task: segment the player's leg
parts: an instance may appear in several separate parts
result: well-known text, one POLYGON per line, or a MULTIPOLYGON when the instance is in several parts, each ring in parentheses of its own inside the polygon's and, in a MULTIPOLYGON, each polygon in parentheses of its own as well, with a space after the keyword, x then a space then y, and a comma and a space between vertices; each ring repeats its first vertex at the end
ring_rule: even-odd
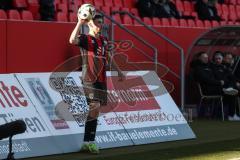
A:
POLYGON ((87 83, 83 84, 84 88, 85 95, 87 98, 89 107, 89 111, 86 123, 85 123, 84 142, 83 147, 82 145, 81 151, 89 151, 92 153, 99 153, 99 151, 94 141, 95 141, 95 137, 97 125, 97 118, 99 114, 100 103, 98 99, 95 97, 97 97, 96 84, 90 84, 87 83))

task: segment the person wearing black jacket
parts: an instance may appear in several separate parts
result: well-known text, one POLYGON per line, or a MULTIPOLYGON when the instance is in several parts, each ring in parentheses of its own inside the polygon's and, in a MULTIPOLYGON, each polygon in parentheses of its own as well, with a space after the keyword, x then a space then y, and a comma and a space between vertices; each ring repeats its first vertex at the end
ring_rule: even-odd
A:
POLYGON ((225 94, 224 98, 228 105, 229 116, 229 120, 240 120, 240 116, 239 109, 237 102, 238 94, 236 83, 236 81, 233 75, 229 69, 225 66, 224 66, 222 62, 223 60, 223 55, 220 51, 216 51, 213 56, 213 61, 211 66, 216 79, 219 80, 223 80, 225 83, 223 87, 225 88, 223 89, 231 87, 234 92, 235 90, 236 94, 234 95, 229 95, 225 94))
POLYGON ((240 80, 240 59, 238 56, 237 59, 234 61, 233 55, 230 53, 226 53, 224 56, 223 63, 229 71, 230 72, 231 72, 238 83, 237 86, 240 87, 240 82, 239 84, 240 80))
POLYGON ((138 0, 137 4, 136 5, 138 9, 139 13, 141 17, 157 17, 157 5, 159 2, 159 0, 138 0))
POLYGON ((12 9, 13 8, 12 4, 12 0, 0 0, 0 9, 7 10, 12 9))
POLYGON ((204 20, 215 20, 220 21, 222 20, 220 16, 218 15, 216 5, 217 1, 215 0, 197 0, 196 5, 195 3, 195 8, 198 14, 199 19, 204 20))
POLYGON ((41 20, 46 21, 53 21, 55 17, 55 13, 54 0, 39 0, 40 6, 40 7, 39 11, 41 16, 41 20))
MULTIPOLYGON (((232 121, 239 121, 240 119, 239 114, 237 115, 234 114, 236 109, 235 101, 236 95, 230 95, 228 94, 233 92, 227 92, 230 91, 223 88, 227 85, 228 81, 226 77, 220 77, 220 75, 217 75, 216 72, 226 72, 224 71, 220 71, 222 68, 218 71, 215 71, 213 65, 209 63, 208 54, 204 52, 201 52, 197 54, 197 59, 193 66, 194 66, 193 71, 194 69, 194 77, 197 82, 201 85, 202 91, 205 95, 222 95, 224 98, 224 102, 225 106, 229 106, 229 108, 228 119, 232 121)), ((236 90, 231 89, 231 91, 235 91, 236 90)), ((239 110, 237 110, 237 113, 239 113, 239 110)))
POLYGON ((159 0, 159 2, 157 6, 159 6, 156 8, 158 8, 156 12, 157 16, 157 17, 162 18, 177 18, 177 19, 181 18, 181 17, 174 3, 168 0, 159 0))
POLYGON ((197 82, 199 82, 202 88, 204 94, 211 95, 219 95, 223 94, 223 93, 222 89, 225 82, 222 80, 218 80, 216 79, 213 71, 209 63, 208 56, 208 54, 204 52, 200 52, 197 56, 197 60, 195 61, 194 68, 194 77, 197 82))
POLYGON ((236 86, 236 81, 232 73, 232 69, 231 68, 227 68, 223 63, 223 53, 219 51, 216 51, 213 56, 213 62, 211 64, 211 68, 212 68, 216 79, 221 80, 223 80, 225 82, 224 86, 225 88, 230 87, 231 87, 235 88, 236 86))

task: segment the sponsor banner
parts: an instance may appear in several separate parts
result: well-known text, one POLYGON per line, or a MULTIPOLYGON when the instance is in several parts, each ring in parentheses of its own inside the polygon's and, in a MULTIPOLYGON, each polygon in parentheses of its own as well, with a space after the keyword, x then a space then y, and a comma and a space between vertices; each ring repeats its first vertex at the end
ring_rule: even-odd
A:
POLYGON ((83 133, 84 129, 82 124, 78 124, 77 122, 71 114, 67 114, 68 112, 69 104, 65 103, 64 99, 71 100, 74 98, 79 99, 79 103, 76 105, 83 105, 87 106, 85 98, 81 99, 83 97, 73 97, 73 95, 76 95, 74 91, 78 90, 80 82, 79 75, 78 73, 71 73, 67 76, 66 73, 51 74, 53 73, 24 73, 22 74, 16 74, 17 78, 21 84, 28 94, 39 113, 43 118, 46 123, 49 127, 52 134, 55 135, 65 135, 79 133, 83 133), (67 86, 71 86, 73 91, 72 95, 66 92, 70 92, 70 88, 67 86), (65 115, 61 114, 63 111, 65 115))
MULTIPOLYGON (((30 73, 16 74, 16 76, 19 81, 28 94, 33 103, 35 104, 36 108, 50 129, 50 132, 55 136, 54 138, 59 147, 60 145, 65 152, 70 152, 75 151, 79 149, 83 141, 84 125, 85 119, 78 119, 79 116, 74 116, 75 114, 78 115, 82 113, 86 113, 88 110, 86 99, 83 92, 82 85, 80 77, 82 72, 73 72, 71 73, 30 73), (81 100, 76 103, 70 103, 70 105, 66 105, 65 101, 73 101, 75 100, 81 100), (64 135, 69 138, 58 138, 64 135), (71 134, 73 136, 66 136, 71 134), (81 109, 76 109, 78 107, 81 109), (72 115, 69 111, 73 113, 72 115)), ((120 125, 115 125, 110 128, 103 123, 104 121, 102 120, 103 116, 100 116, 98 120, 98 130, 124 130, 124 127, 120 125)), ((110 114, 113 118, 117 119, 115 113, 111 111, 108 113, 103 113, 103 115, 107 116, 110 114)), ((129 141, 126 145, 133 144, 129 141)))
POLYGON ((132 141, 133 145, 136 145, 150 143, 163 142, 176 140, 189 139, 189 137, 193 137, 195 135, 191 133, 191 129, 186 125, 182 124, 179 125, 168 125, 149 127, 138 128, 132 129, 128 129, 126 133, 126 131, 118 130, 102 131, 98 133, 96 137, 96 141, 101 148, 109 148, 109 146, 115 147, 119 147, 122 144, 128 143, 130 139, 132 141), (183 134, 186 133, 187 131, 187 134, 183 134))
MULTIPOLYGON (((13 146, 14 157, 17 158, 35 157, 38 156, 50 155, 63 153, 63 151, 59 149, 52 139, 52 137, 36 137, 38 138, 20 139, 13 139, 13 143, 12 148, 13 146)), ((8 141, 1 141, 0 144, 0 154, 1 159, 6 158, 8 154, 9 149, 9 145, 8 141)))
MULTIPOLYGON (((108 148, 132 145, 152 143, 185 139, 195 138, 194 134, 188 125, 186 121, 159 78, 154 71, 138 71, 134 72, 125 72, 126 77, 126 81, 119 81, 116 72, 107 72, 108 102, 107 106, 102 106, 100 115, 98 119, 97 135, 96 140, 98 144, 101 148, 108 148), (147 138, 141 134, 153 133, 160 136, 147 138), (134 138, 135 133, 139 138, 134 138), (105 140, 107 136, 110 141, 105 140)), ((83 141, 84 126, 84 122, 86 118, 86 114, 89 109, 84 95, 80 78, 82 72, 75 72, 73 73, 40 73, 16 74, 16 76, 33 103, 54 137, 56 144, 64 153, 69 152, 78 151, 83 141)))
MULTIPOLYGON (((103 114, 100 121, 105 127, 102 131, 106 131, 105 128, 112 128, 108 130, 114 130, 118 126, 123 126, 126 134, 130 133, 132 129, 137 129, 135 130, 143 129, 147 130, 164 126, 169 125, 175 125, 176 128, 186 128, 181 130, 178 129, 178 136, 163 137, 160 139, 155 138, 153 139, 144 139, 144 138, 140 141, 130 138, 133 144, 144 144, 156 142, 160 142, 172 140, 177 140, 189 138, 195 138, 194 134, 187 123, 187 122, 182 114, 167 91, 163 84, 155 72, 149 71, 139 71, 137 72, 126 72, 126 80, 122 82, 118 81, 118 77, 112 73, 108 73, 108 106, 101 111, 104 113, 109 113, 107 114, 103 114)), ((99 145, 105 148, 107 145, 100 143, 99 145)), ((102 132, 101 135, 105 133, 110 133, 108 132, 102 132)))
MULTIPOLYGON (((19 145, 15 145, 13 152, 17 152, 16 157, 20 158, 21 157, 27 157, 35 153, 35 154, 39 155, 39 150, 41 150, 43 146, 47 146, 48 150, 46 153, 42 153, 42 155, 55 154, 61 152, 56 146, 52 138, 48 128, 41 117, 38 113, 28 97, 24 91, 21 86, 15 78, 13 74, 6 75, 2 74, 0 76, 0 124, 4 124, 19 119, 23 120, 26 124, 27 128, 25 133, 16 135, 13 138, 14 144, 17 140, 19 143, 19 145), (29 144, 30 139, 33 140, 33 138, 35 143, 29 144), (21 153, 16 151, 21 150, 21 153)), ((6 158, 5 149, 8 143, 8 139, 6 138, 0 141, 0 158, 6 158)))

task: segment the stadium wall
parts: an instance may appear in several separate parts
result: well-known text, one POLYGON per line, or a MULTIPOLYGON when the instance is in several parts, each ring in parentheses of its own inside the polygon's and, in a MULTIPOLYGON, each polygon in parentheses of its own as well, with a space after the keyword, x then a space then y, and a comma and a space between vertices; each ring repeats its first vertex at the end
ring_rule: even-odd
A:
MULTIPOLYGON (((18 21, 11 21, 0 21, 0 32, 1 36, 0 41, 1 46, 0 51, 0 73, 46 72, 50 72, 56 69, 56 67, 71 57, 78 55, 79 51, 77 47, 69 45, 68 40, 74 25, 73 23, 44 22, 18 21)), ((125 26, 135 32, 149 42, 159 50, 158 61, 168 67, 172 71, 177 74, 179 74, 180 68, 180 56, 178 50, 149 31, 145 30, 142 26, 125 26)), ((156 27, 155 29, 179 45, 184 48, 185 54, 194 40, 206 30, 201 28, 186 28, 164 27, 156 27)), ((134 45, 147 53, 152 57, 154 56, 153 51, 147 47, 142 45, 140 42, 117 27, 115 27, 115 40, 132 40, 134 45)), ((174 84, 176 90, 171 93, 177 103, 179 102, 179 78, 169 72, 164 78, 174 84)), ((129 57, 129 61, 151 61, 150 59, 133 49, 124 53, 129 57)), ((60 69, 63 71, 68 71, 72 67, 66 66, 60 69)))

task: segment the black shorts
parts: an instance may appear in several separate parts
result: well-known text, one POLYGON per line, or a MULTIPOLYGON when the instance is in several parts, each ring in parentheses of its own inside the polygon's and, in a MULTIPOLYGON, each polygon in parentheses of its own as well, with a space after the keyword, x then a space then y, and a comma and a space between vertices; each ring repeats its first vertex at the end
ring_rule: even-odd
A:
POLYGON ((83 82, 83 87, 85 95, 87 99, 88 104, 94 102, 100 102, 101 105, 107 105, 107 87, 105 82, 93 82, 95 83, 87 82, 83 82))

